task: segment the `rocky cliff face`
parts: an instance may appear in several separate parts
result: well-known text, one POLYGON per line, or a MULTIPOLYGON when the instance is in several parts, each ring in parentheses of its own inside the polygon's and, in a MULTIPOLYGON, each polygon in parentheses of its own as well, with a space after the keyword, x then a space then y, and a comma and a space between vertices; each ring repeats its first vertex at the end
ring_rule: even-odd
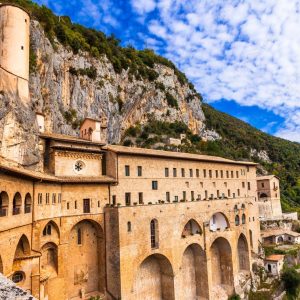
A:
POLYGON ((101 60, 95 59, 85 52, 74 55, 71 50, 65 48, 57 42, 55 50, 46 37, 38 22, 32 21, 31 34, 32 46, 37 58, 37 65, 36 72, 31 73, 30 84, 32 111, 42 111, 45 115, 46 131, 74 135, 78 134, 78 123, 85 117, 101 118, 106 117, 108 121, 108 143, 119 143, 123 130, 137 123, 146 123, 150 115, 157 119, 171 122, 182 121, 195 133, 201 134, 203 127, 204 115, 201 108, 201 102, 188 85, 181 85, 173 70, 163 65, 156 65, 155 70, 160 74, 156 81, 138 80, 123 70, 121 74, 116 74, 111 63, 104 56, 101 60), (177 100, 178 109, 167 104, 166 95, 167 91, 177 100))

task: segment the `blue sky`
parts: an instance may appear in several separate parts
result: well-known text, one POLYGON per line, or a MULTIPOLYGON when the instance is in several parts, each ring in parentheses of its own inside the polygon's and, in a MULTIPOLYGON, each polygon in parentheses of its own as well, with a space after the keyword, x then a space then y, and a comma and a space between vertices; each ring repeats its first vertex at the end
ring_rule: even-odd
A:
POLYGON ((206 101, 216 108, 239 118, 262 130, 274 135, 300 142, 300 0, 230 0, 226 1, 218 0, 83 0, 55 0, 36 0, 37 3, 46 5, 59 15, 68 15, 75 22, 104 31, 107 34, 113 34, 121 40, 123 45, 130 44, 137 48, 153 48, 156 52, 169 58, 181 69, 194 84, 206 101))

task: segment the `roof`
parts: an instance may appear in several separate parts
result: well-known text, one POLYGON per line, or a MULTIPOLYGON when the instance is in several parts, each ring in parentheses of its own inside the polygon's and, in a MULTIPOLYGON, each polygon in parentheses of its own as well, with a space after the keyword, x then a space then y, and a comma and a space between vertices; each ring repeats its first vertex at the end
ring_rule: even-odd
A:
POLYGON ((21 175, 29 179, 39 181, 53 182, 64 183, 114 183, 117 181, 113 178, 108 176, 92 176, 88 177, 78 176, 58 177, 53 175, 26 169, 20 165, 14 164, 5 160, 0 158, 0 169, 8 173, 21 175))
POLYGON ((102 148, 105 150, 111 151, 116 153, 132 155, 149 156, 161 157, 165 157, 177 159, 195 160, 204 161, 212 161, 222 163, 234 164, 243 165, 250 165, 255 166, 258 164, 251 162, 230 160, 225 158, 213 156, 205 155, 194 154, 179 152, 166 151, 141 148, 133 147, 129 147, 113 145, 107 145, 102 148))
POLYGON ((45 133, 40 133, 39 137, 46 139, 50 139, 58 141, 73 142, 73 143, 84 144, 95 145, 102 146, 106 144, 104 143, 92 142, 92 141, 80 138, 73 136, 66 135, 54 133, 50 133, 49 132, 45 133))
POLYGON ((264 239, 265 238, 273 236, 284 235, 284 234, 289 235, 295 237, 299 237, 300 235, 300 233, 292 231, 287 230, 273 229, 275 230, 270 230, 262 232, 261 235, 264 239))
POLYGON ((88 117, 87 117, 83 120, 82 124, 87 120, 89 120, 97 122, 101 122, 101 120, 99 119, 88 117))
POLYGON ((280 179, 275 175, 267 175, 263 176, 257 176, 257 181, 262 180, 270 180, 274 178, 274 177, 278 179, 280 179))
POLYGON ((266 261, 273 261, 277 262, 284 259, 285 255, 278 254, 274 254, 272 255, 271 255, 265 258, 266 261))
POLYGON ((29 11, 28 11, 23 7, 17 4, 13 3, 0 3, 0 7, 5 6, 11 6, 16 7, 22 10, 26 13, 27 13, 30 18, 31 16, 29 11))

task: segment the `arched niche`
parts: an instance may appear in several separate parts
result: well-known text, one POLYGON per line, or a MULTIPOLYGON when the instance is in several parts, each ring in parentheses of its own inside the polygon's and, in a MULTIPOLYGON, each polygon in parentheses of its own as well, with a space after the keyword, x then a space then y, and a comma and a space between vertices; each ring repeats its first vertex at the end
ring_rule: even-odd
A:
POLYGON ((192 219, 188 221, 184 227, 183 231, 182 232, 182 237, 192 236, 196 234, 202 235, 202 230, 199 224, 193 219, 192 219))
POLYGON ((68 297, 71 298, 76 297, 80 294, 82 289, 85 291, 85 294, 92 293, 103 293, 105 288, 105 248, 103 231, 100 225, 94 221, 90 220, 83 220, 78 223, 71 229, 69 237, 69 252, 67 265, 68 271, 68 297))
POLYGON ((218 213, 213 214, 213 215, 210 220, 209 224, 210 228, 210 231, 222 231, 228 228, 229 228, 229 223, 226 217, 223 213, 218 212, 218 213))
POLYGON ((3 190, 0 194, 0 217, 4 217, 8 215, 9 199, 8 194, 4 191, 3 190))
POLYGON ((41 272, 44 278, 51 278, 56 277, 58 270, 58 250, 57 245, 51 242, 49 242, 44 245, 41 250, 42 255, 40 260, 41 272))
POLYGON ((164 256, 160 254, 154 254, 147 257, 140 265, 137 272, 134 288, 134 299, 143 299, 160 300, 164 299, 173 300, 175 299, 174 292, 174 275, 172 266, 169 260, 164 256))
POLYGON ((231 247, 228 241, 222 237, 218 237, 212 244, 210 248, 211 262, 211 269, 213 276, 212 278, 213 286, 217 286, 220 287, 226 291, 227 295, 230 295, 233 291, 233 271, 232 256, 232 252, 231 247))
POLYGON ((28 238, 27 239, 26 235, 22 235, 18 243, 15 251, 15 255, 14 258, 17 259, 23 258, 29 256, 31 252, 30 249, 30 244, 28 238))
POLYGON ((249 251, 248 247, 248 243, 246 237, 243 235, 245 234, 241 234, 238 240, 237 250, 238 254, 239 264, 239 271, 250 271, 249 251))
POLYGON ((207 261, 205 252, 200 245, 196 244, 190 244, 185 250, 183 254, 181 267, 180 270, 180 286, 177 290, 179 291, 179 299, 208 299, 208 288, 207 261))

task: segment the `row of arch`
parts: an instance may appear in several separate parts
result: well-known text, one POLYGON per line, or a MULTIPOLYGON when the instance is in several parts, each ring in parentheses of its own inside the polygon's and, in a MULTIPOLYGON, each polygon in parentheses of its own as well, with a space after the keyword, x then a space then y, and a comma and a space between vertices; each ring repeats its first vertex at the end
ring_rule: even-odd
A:
MULTIPOLYGON (((22 213, 22 210, 26 215, 26 213, 30 213, 32 208, 32 198, 30 193, 26 194, 24 199, 24 203, 23 203, 21 195, 18 191, 14 195, 12 203, 11 214, 13 215, 17 215, 22 213), (23 206, 23 211, 22 209, 23 206)), ((0 217, 4 217, 9 215, 9 205, 10 203, 8 194, 4 191, 3 190, 0 194, 0 217)))
MULTIPOLYGON (((166 299, 171 300, 175 299, 174 278, 174 272, 171 264, 167 257, 161 254, 154 254, 147 257, 139 266, 134 285, 135 299, 150 299, 155 300, 166 299)), ((179 281, 177 282, 176 289, 180 294, 179 299, 208 299, 208 285, 207 262, 206 254, 199 244, 193 243, 187 247, 183 253, 179 277, 179 281)), ((211 262, 211 271, 213 275, 213 285, 218 285, 224 287, 230 295, 233 289, 233 263, 232 250, 229 242, 224 237, 218 237, 212 244, 210 248, 211 262)), ((238 240, 237 246, 238 262, 239 272, 250 271, 249 251, 246 237, 242 233, 238 240)))

